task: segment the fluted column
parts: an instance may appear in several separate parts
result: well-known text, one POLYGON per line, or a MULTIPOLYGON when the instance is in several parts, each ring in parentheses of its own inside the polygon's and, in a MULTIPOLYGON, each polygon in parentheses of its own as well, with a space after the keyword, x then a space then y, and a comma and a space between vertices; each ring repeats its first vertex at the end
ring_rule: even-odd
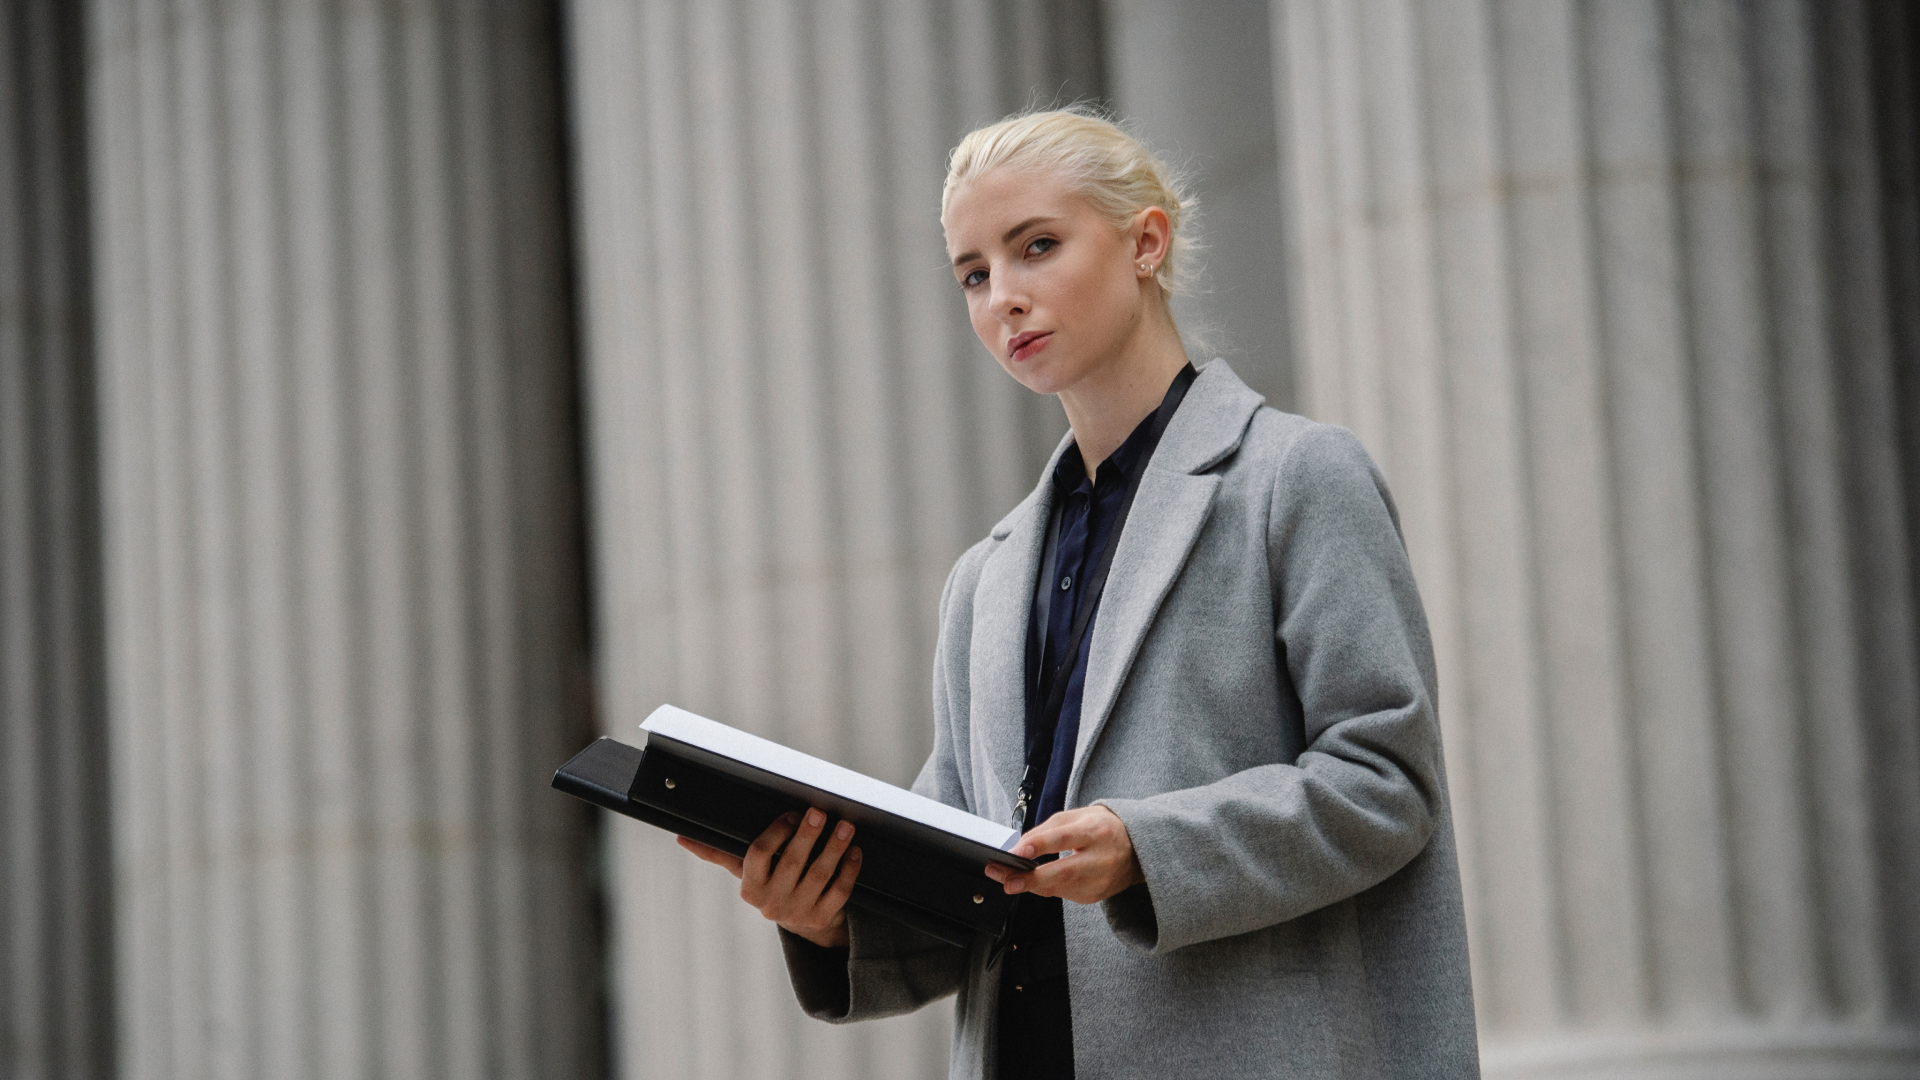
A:
POLYGON ((157 3, 99 0, 90 6, 114 792, 123 1066, 132 1077, 583 1077, 599 1075, 599 962, 590 890, 589 817, 546 788, 552 766, 587 737, 584 639, 554 10, 535 0, 489 4, 157 3))
POLYGON ((1268 0, 1218 0, 1203 4, 1168 3, 1164 0, 1104 0, 1109 89, 1117 112, 1152 149, 1187 173, 1198 213, 1182 225, 1200 243, 1194 287, 1173 299, 1173 310, 1191 356, 1226 358, 1236 373, 1276 408, 1295 409, 1285 281, 1287 262, 1280 195, 1268 0))
MULTIPOLYGON (((938 594, 950 564, 1028 491, 1063 425, 1056 405, 1013 385, 970 334, 936 220, 945 153, 964 131, 1029 103, 1098 92, 1097 8, 1091 3, 577 1, 571 5, 594 506, 602 725, 630 743, 649 710, 670 701, 901 784, 911 780, 931 743, 930 669, 938 594)), ((805 1019, 791 995, 772 927, 738 901, 732 878, 677 851, 667 836, 629 822, 615 822, 618 1054, 627 1077, 944 1077, 951 1006, 874 1024, 837 1029, 805 1019)))
POLYGON ((111 909, 107 811, 93 782, 105 734, 97 484, 87 262, 84 103, 80 64, 84 42, 77 12, 58 0, 0 4, 0 1077, 110 1077, 113 1065, 111 909))
POLYGON ((1915 201, 1917 31, 1911 6, 1895 3, 1414 0, 1287 0, 1274 7, 1296 252, 1305 409, 1356 428, 1391 475, 1440 652, 1443 715, 1466 873, 1476 991, 1489 1076, 1904 1077, 1920 1069, 1920 696, 1916 684, 1915 497, 1920 476, 1915 201))

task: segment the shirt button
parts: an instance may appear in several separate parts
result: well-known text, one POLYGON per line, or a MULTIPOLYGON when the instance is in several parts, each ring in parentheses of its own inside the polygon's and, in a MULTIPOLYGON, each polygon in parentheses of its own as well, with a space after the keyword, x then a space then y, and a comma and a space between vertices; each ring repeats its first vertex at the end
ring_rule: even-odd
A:
POLYGON ((1060 587, 1063 592, 1071 588, 1072 579, 1071 576, 1064 576, 1061 580, 1060 587))

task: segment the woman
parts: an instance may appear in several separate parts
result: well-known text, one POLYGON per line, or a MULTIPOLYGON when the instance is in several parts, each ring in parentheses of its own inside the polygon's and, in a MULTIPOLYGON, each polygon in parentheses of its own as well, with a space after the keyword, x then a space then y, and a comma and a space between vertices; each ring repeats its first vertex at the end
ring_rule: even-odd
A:
POLYGON ((1048 861, 1027 875, 985 870, 1018 900, 1006 940, 960 949, 844 905, 860 865, 850 825, 821 841, 825 815, 778 821, 741 860, 682 841, 742 877, 742 896, 780 925, 795 989, 807 1012, 835 1023, 894 1014, 958 992, 954 1077, 1464 1077, 1478 1074, 1464 927, 1440 748, 1430 641, 1387 489, 1366 453, 1347 431, 1269 409, 1220 360, 1194 371, 1167 305, 1181 264, 1183 202, 1163 165, 1115 125, 1082 110, 1025 114, 968 134, 952 155, 941 211, 954 272, 981 342, 1024 387, 1060 398, 1072 429, 1032 494, 957 562, 942 597, 935 665, 935 746, 914 790, 1025 831, 1016 852, 1048 861))

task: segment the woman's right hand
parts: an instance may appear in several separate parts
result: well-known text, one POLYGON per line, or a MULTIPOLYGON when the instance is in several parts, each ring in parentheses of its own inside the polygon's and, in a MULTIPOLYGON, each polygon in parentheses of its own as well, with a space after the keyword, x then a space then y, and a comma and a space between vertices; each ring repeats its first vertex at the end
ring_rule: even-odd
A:
POLYGON ((681 836, 678 844, 700 858, 725 868, 741 881, 740 896, 766 918, 824 948, 848 945, 845 909, 862 861, 860 848, 849 847, 855 826, 842 820, 809 866, 806 857, 814 849, 828 818, 820 809, 809 809, 803 818, 795 812, 778 817, 750 846, 743 859, 681 836))

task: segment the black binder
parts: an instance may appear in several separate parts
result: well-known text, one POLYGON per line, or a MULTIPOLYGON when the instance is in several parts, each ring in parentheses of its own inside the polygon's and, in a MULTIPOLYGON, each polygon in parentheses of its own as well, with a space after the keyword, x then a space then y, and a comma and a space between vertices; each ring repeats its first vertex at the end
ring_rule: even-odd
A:
MULTIPOLYGON (((780 814, 815 807, 857 826, 854 842, 865 856, 850 904, 966 948, 981 931, 991 935, 1002 929, 1011 898, 982 869, 991 861, 1012 869, 1031 870, 1037 864, 993 846, 975 837, 877 805, 653 730, 644 749, 601 737, 554 773, 553 786, 564 793, 738 856, 780 814)), ((909 800, 918 797, 889 788, 909 800)), ((1008 845, 1018 836, 1008 829, 1008 845)), ((805 756, 783 751, 794 760, 805 756)))

